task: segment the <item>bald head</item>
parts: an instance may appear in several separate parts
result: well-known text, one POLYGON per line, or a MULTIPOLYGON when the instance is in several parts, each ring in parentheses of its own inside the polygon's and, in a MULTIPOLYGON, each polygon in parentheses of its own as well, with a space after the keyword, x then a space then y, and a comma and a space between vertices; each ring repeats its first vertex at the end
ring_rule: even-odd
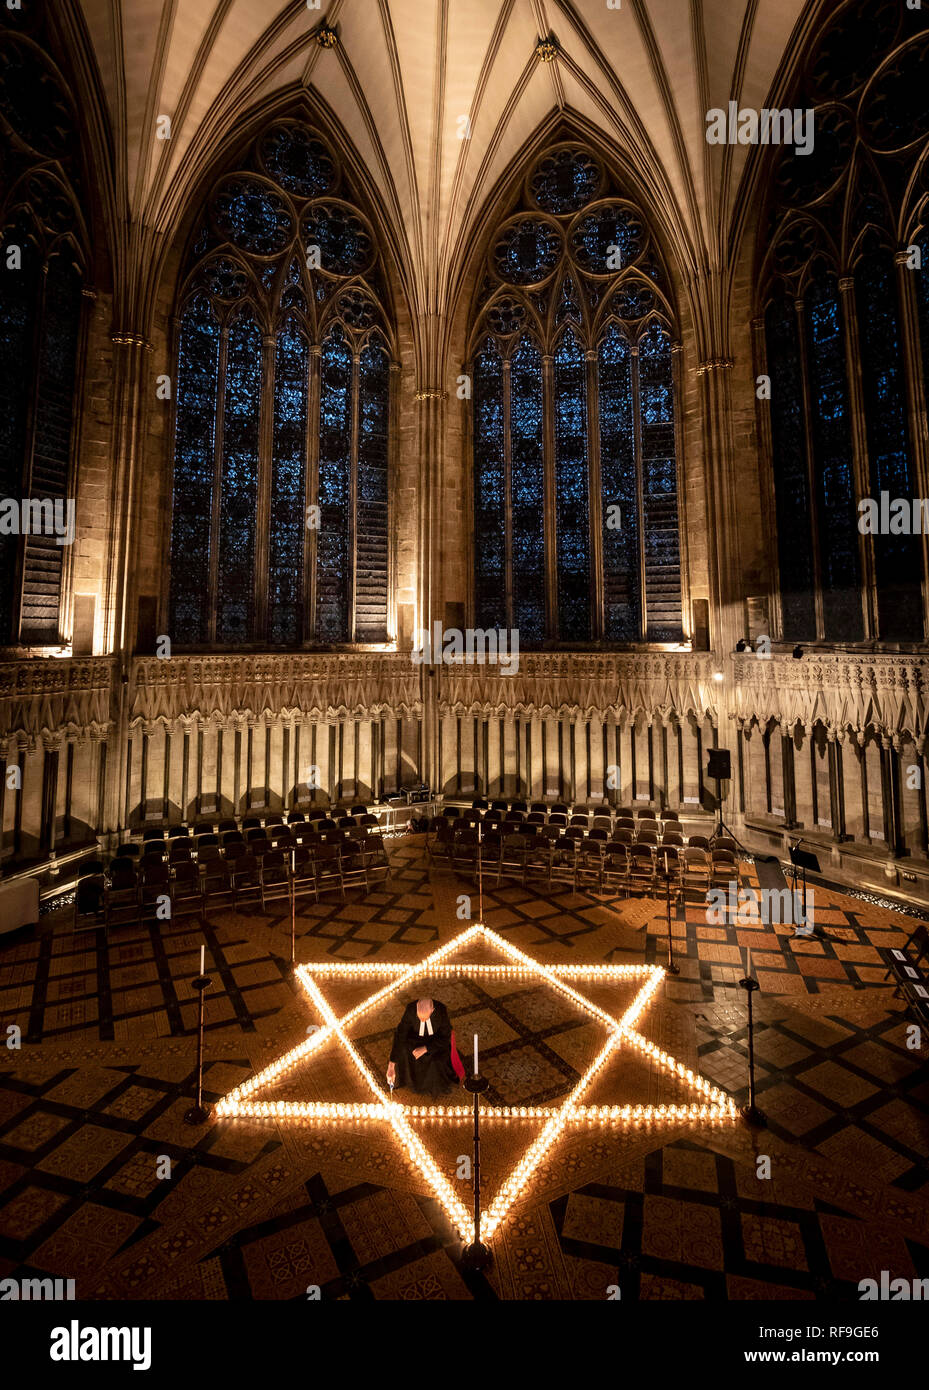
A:
POLYGON ((427 1020, 431 1015, 434 1007, 432 999, 427 998, 417 1000, 417 1017, 421 1020, 427 1020))

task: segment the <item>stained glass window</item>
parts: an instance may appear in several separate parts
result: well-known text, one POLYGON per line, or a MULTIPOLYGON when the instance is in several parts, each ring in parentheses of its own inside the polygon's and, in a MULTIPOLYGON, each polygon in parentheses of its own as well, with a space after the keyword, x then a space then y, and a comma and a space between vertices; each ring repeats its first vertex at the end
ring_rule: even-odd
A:
POLYGON ((389 639, 388 470, 390 355, 372 231, 362 211, 330 196, 340 189, 339 161, 320 136, 300 121, 275 122, 255 141, 249 167, 222 178, 205 215, 206 235, 195 236, 181 295, 175 452, 170 632, 180 645, 384 642, 389 639))
POLYGON ((615 193, 599 158, 568 143, 545 153, 528 172, 524 202, 491 238, 486 275, 476 298, 473 373, 475 620, 481 628, 516 627, 521 645, 681 641, 682 627, 674 380, 670 333, 673 317, 661 262, 642 216, 615 193))
POLYGON ((772 386, 771 401, 758 409, 770 413, 774 494, 780 566, 782 637, 853 641, 870 638, 919 641, 924 631, 923 557, 918 535, 860 533, 858 502, 912 498, 915 485, 909 395, 929 366, 929 298, 924 271, 914 277, 923 353, 912 353, 895 254, 925 227, 929 188, 924 171, 929 122, 926 75, 929 40, 924 16, 916 9, 879 0, 825 8, 809 61, 788 106, 810 108, 816 142, 804 149, 802 141, 775 153, 759 253, 759 283, 766 308, 766 363, 772 386), (865 592, 865 576, 873 580, 874 593, 865 592), (854 346, 860 360, 849 365, 854 346))
POLYGON ((588 641, 590 634, 590 551, 588 495, 586 380, 586 366, 583 347, 573 333, 568 331, 561 339, 554 354, 555 511, 557 548, 559 635, 563 641, 588 641))
MULTIPOLYGON (((895 268, 892 255, 883 249, 866 253, 855 271, 864 403, 869 455, 871 495, 879 499, 884 492, 892 499, 910 499, 913 494, 906 415, 906 402, 898 318, 895 268)), ((921 543, 918 535, 876 535, 873 540, 878 591, 878 619, 880 632, 884 637, 916 641, 922 636, 922 607, 919 580, 921 568, 921 543)))
POLYGON ((58 646, 62 639, 62 588, 66 550, 54 533, 54 526, 66 519, 72 472, 73 428, 83 312, 83 270, 86 254, 78 208, 79 171, 73 102, 44 49, 48 47, 40 14, 26 15, 33 35, 28 39, 12 31, 20 16, 16 10, 5 10, 0 37, 0 130, 4 149, 0 183, 0 204, 6 207, 0 227, 0 496, 32 500, 41 507, 42 533, 0 536, 0 645, 58 646))

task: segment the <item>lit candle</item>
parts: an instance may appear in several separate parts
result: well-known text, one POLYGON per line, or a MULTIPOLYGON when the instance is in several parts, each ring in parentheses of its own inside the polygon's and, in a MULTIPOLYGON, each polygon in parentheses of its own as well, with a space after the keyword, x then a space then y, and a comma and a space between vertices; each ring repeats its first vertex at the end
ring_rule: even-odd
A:
POLYGON ((746 978, 752 978, 752 957, 750 948, 746 947, 747 959, 746 978))
POLYGON ((474 1076, 478 1076, 478 1035, 474 1034, 474 1076))
POLYGON ((200 975, 203 976, 205 967, 205 946, 201 944, 200 963, 200 975))

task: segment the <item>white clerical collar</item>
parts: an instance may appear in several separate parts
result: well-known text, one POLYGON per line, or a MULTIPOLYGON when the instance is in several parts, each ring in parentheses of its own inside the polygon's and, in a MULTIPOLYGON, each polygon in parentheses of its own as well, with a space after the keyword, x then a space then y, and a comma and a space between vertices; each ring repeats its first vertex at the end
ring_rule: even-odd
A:
POLYGON ((423 1037, 424 1035, 433 1036, 433 1030, 430 1015, 430 1017, 420 1021, 419 1036, 423 1037))

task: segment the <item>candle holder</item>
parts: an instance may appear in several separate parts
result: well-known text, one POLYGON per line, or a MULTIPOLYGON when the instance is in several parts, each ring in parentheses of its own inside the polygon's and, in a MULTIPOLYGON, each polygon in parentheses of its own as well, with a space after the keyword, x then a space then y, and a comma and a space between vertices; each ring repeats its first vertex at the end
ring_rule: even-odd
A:
POLYGON ((185 1122, 192 1125, 199 1125, 205 1123, 211 1114, 212 1106, 204 1105, 202 1096, 205 993, 212 982, 210 977, 202 973, 193 980, 192 987, 199 995, 198 1022, 197 1069, 197 1103, 185 1112, 184 1118, 185 1122))
POLYGON ((464 1248, 461 1257, 461 1263, 464 1270, 470 1273, 481 1273, 493 1262, 492 1250, 480 1240, 481 1202, 480 1175, 480 1127, 479 1123, 480 1109, 479 1100, 480 1094, 488 1088, 490 1082, 485 1077, 475 1074, 465 1079, 463 1084, 466 1090, 473 1094, 474 1119, 473 1138, 473 1178, 474 1210, 474 1240, 464 1248))
POLYGON ((760 988, 757 980, 749 975, 739 981, 740 987, 746 991, 748 1012, 749 1076, 749 1103, 739 1109, 746 1122, 757 1128, 766 1128, 767 1119, 763 1112, 759 1110, 755 1103, 754 1038, 753 1008, 752 1003, 753 993, 760 988))

